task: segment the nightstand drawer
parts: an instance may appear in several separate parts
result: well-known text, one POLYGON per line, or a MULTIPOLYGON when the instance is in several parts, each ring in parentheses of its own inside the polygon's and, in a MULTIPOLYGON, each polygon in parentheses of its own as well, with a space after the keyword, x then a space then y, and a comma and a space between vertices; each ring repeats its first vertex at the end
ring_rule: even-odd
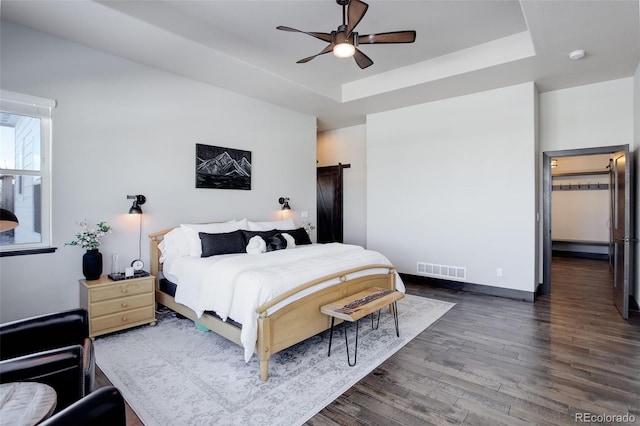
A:
POLYGON ((97 318, 92 318, 90 321, 91 334, 95 335, 107 330, 112 331, 127 328, 132 324, 149 322, 155 320, 155 311, 154 306, 150 306, 142 308, 126 311, 119 313, 104 316, 97 318))
POLYGON ((126 282, 94 288, 91 291, 91 303, 133 295, 147 293, 153 294, 153 279, 147 279, 145 280, 138 280, 130 282, 126 282))
POLYGON ((116 299, 112 299, 91 304, 91 310, 93 317, 98 317, 111 314, 148 306, 152 306, 154 303, 154 295, 151 293, 147 293, 116 299))

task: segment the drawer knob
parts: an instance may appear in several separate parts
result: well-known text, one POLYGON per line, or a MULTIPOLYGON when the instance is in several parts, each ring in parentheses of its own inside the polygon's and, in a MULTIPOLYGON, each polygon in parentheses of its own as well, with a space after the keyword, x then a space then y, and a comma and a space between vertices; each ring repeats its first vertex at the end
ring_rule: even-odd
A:
POLYGON ((122 288, 121 291, 123 293, 127 293, 127 289, 126 288, 122 288))
POLYGON ((125 308, 128 307, 128 303, 122 303, 122 305, 121 306, 125 308))
POLYGON ((129 319, 125 316, 126 317, 122 317, 122 321, 125 322, 129 319))

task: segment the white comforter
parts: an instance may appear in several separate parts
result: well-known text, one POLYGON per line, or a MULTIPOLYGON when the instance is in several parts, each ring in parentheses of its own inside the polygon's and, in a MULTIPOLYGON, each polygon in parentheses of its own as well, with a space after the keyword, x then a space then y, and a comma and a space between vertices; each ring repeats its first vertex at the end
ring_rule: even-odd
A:
MULTIPOLYGON (((165 273, 177 286, 175 297, 176 301, 189 307, 200 317, 204 311, 213 311, 224 320, 231 318, 242 325, 241 339, 245 352, 245 361, 248 362, 254 352, 257 339, 257 308, 277 296, 299 285, 317 278, 359 266, 371 264, 390 264, 389 260, 378 252, 367 250, 359 246, 336 243, 299 246, 294 249, 282 250, 253 255, 246 254, 215 256, 204 258, 183 257, 174 259, 164 265, 165 273)), ((396 288, 404 293, 404 285, 400 277, 396 275, 396 288)), ((317 290, 319 286, 297 295, 293 300, 317 290)), ((335 283, 337 280, 321 285, 325 287, 335 283)), ((280 306, 275 306, 270 312, 277 310, 280 306)), ((287 300, 282 306, 292 300, 287 300)), ((378 270, 368 274, 382 271, 378 270)))

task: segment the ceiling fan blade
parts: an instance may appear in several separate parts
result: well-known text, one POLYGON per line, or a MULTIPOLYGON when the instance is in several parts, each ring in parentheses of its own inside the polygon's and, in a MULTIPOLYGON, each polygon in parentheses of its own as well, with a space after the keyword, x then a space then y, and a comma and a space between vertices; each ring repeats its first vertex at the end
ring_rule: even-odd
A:
POLYGON ((313 32, 307 32, 296 29, 289 27, 283 26, 279 26, 275 28, 283 31, 296 32, 303 33, 316 38, 327 42, 331 42, 331 34, 327 33, 313 32))
POLYGON ((330 52, 333 50, 334 45, 335 44, 331 43, 320 52, 316 54, 302 59, 296 62, 297 63, 304 63, 308 62, 316 57, 330 52))
POLYGON ((373 61, 366 55, 358 49, 356 47, 354 55, 354 58, 356 62, 361 69, 365 69, 373 64, 373 61))
POLYGON ((397 31, 395 32, 391 32, 374 34, 364 35, 358 35, 358 44, 372 44, 395 43, 414 43, 416 36, 416 31, 397 31))
POLYGON ((363 2, 359 0, 351 0, 349 3, 347 13, 348 17, 346 34, 348 38, 355 28, 364 16, 368 8, 368 4, 363 2))

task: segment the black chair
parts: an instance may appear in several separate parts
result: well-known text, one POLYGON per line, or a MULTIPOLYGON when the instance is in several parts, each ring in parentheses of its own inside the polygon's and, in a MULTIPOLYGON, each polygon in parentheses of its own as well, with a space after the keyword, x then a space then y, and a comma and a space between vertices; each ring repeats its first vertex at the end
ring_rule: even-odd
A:
POLYGON ((87 311, 82 308, 68 311, 33 317, 0 325, 0 383, 27 381, 33 381, 47 384, 53 387, 57 394, 57 411, 61 410, 89 394, 93 390, 95 377, 95 358, 92 340, 89 337, 89 324, 87 311))
POLYGON ((126 426, 126 420, 125 401, 118 389, 110 386, 100 388, 41 423, 40 426, 126 426))

